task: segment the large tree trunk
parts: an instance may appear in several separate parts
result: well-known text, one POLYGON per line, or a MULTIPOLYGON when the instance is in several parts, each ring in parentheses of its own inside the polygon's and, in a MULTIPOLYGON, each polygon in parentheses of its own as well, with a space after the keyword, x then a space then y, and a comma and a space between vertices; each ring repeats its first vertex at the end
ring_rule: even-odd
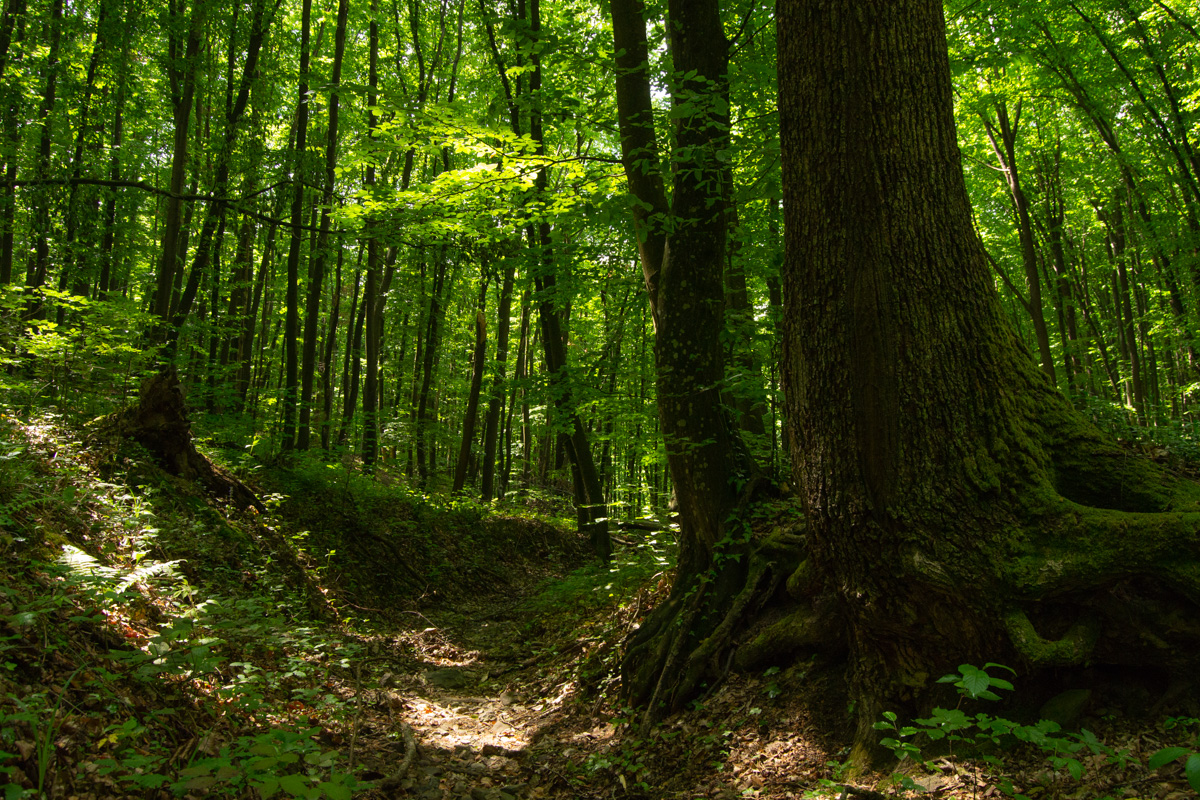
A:
MULTIPOLYGON (((680 707, 699 686, 730 667, 748 669, 819 650, 846 658, 850 695, 857 713, 856 761, 870 755, 881 710, 929 703, 938 677, 964 662, 1000 661, 1030 671, 1095 663, 1161 666, 1194 674, 1200 651, 1200 490, 1109 443, 1066 401, 1020 343, 1002 310, 971 217, 956 141, 942 8, 938 0, 779 0, 777 12, 787 251, 784 273, 784 371, 792 459, 806 514, 804 528, 757 534, 738 524, 751 493, 733 494, 731 464, 723 472, 708 460, 723 430, 703 397, 720 383, 698 333, 676 308, 690 279, 693 318, 720 301, 722 284, 701 268, 724 250, 703 237, 705 213, 685 213, 697 167, 675 171, 677 214, 701 230, 673 233, 663 274, 659 350, 660 412, 683 522, 680 567, 670 597, 631 638, 623 667, 626 691, 655 714, 680 707), (684 450, 679 434, 707 421, 714 433, 684 450), (690 344, 688 361, 671 359, 679 341, 690 344)), ((673 35, 687 37, 706 3, 691 3, 673 18, 673 35)), ((707 75, 674 40, 675 69, 707 75)))
POLYGON ((793 459, 808 516, 809 574, 835 597, 850 645, 850 680, 859 715, 858 753, 864 755, 884 701, 920 700, 936 677, 963 661, 1001 660, 1028 668, 1096 661, 1183 663, 1195 659, 1196 628, 1159 633, 1174 646, 1159 650, 1130 631, 1144 620, 1125 602, 1105 604, 1112 586, 1131 593, 1139 576, 1152 576, 1177 596, 1145 600, 1147 610, 1181 601, 1194 612, 1200 589, 1196 566, 1198 517, 1170 511, 1196 509, 1196 488, 1171 482, 1103 440, 1069 405, 1019 342, 1002 313, 972 221, 955 135, 942 5, 934 0, 844 3, 781 0, 779 7, 781 114, 786 220, 784 367, 793 459))

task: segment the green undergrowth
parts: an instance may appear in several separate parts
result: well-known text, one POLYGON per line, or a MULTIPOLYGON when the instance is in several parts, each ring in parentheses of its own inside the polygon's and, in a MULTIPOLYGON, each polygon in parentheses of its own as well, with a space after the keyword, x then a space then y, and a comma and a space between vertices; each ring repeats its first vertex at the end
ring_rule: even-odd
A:
MULTIPOLYGON (((1012 692, 1015 686, 1007 678, 1017 674, 1009 667, 989 662, 981 668, 966 663, 937 682, 954 685, 959 701, 954 708, 934 707, 926 718, 916 718, 906 725, 896 713, 887 710, 873 726, 882 733, 880 745, 893 753, 899 767, 886 781, 895 796, 918 796, 953 783, 966 783, 974 796, 996 794, 1020 800, 1033 800, 1039 797, 1082 797, 1111 800, 1122 797, 1184 797, 1177 789, 1200 794, 1200 719, 1189 716, 1167 716, 1153 733, 1110 738, 1087 727, 1068 729, 1056 721, 1043 718, 1027 724, 984 711, 972 711, 978 701, 1000 702, 1000 692, 1012 692)), ((826 780, 823 787, 805 796, 816 798, 844 794, 844 787, 835 780, 826 780)))
POLYGON ((564 578, 548 582, 530 602, 530 608, 534 613, 570 616, 590 616, 596 610, 627 602, 644 586, 659 577, 666 576, 674 567, 675 546, 666 532, 659 532, 639 540, 631 546, 616 548, 611 564, 605 565, 592 561, 573 571, 564 578))
POLYGON ((524 602, 520 616, 526 620, 523 633, 531 640, 542 640, 544 648, 555 653, 569 653, 577 656, 568 664, 584 693, 612 704, 618 702, 618 673, 621 642, 668 592, 675 566, 676 546, 670 532, 661 532, 618 544, 609 565, 591 561, 562 577, 546 581, 524 602))
MULTIPOLYGON (((500 515, 468 500, 445 501, 413 493, 385 475, 363 476, 343 466, 297 456, 287 465, 259 466, 250 458, 224 463, 255 483, 267 511, 239 513, 157 468, 142 449, 125 441, 92 441, 54 413, 20 417, 8 409, 0 417, 0 792, 5 800, 88 792, 97 797, 349 797, 362 786, 354 776, 364 771, 363 754, 355 752, 362 688, 354 666, 366 656, 360 631, 386 621, 390 611, 522 585, 521 597, 589 559, 586 540, 543 521, 500 515)), ((589 573, 597 595, 608 585, 623 586, 650 568, 646 547, 635 557, 589 573)), ((206 444, 210 455, 222 453, 216 436, 206 444)), ((561 595, 539 607, 558 609, 561 595)))
POLYGON ((367 476, 337 463, 324 463, 318 456, 297 457, 291 466, 266 469, 258 476, 269 502, 277 506, 283 529, 311 573, 318 577, 335 603, 343 602, 346 614, 377 619, 422 604, 479 595, 567 571, 588 559, 588 544, 582 536, 540 519, 502 513, 471 499, 425 495, 407 488, 403 480, 383 472, 367 476))
POLYGON ((82 444, 72 430, 53 414, 20 420, 9 412, 0 418, 0 790, 6 798, 65 796, 83 787, 98 797, 241 796, 350 797, 355 786, 353 758, 344 745, 353 730, 354 706, 337 687, 361 649, 354 636, 311 619, 301 592, 279 575, 270 517, 244 516, 210 502, 191 487, 162 473, 135 448, 123 443, 82 444))

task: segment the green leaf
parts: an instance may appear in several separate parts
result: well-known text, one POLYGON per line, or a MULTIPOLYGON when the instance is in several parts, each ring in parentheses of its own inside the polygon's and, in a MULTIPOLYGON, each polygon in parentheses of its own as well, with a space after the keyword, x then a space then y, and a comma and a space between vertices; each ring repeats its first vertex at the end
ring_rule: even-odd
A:
POLYGON ((210 776, 205 776, 201 777, 196 777, 190 780, 185 784, 185 788, 190 791, 195 790, 205 790, 211 787, 217 783, 216 779, 210 776))
POLYGON ((980 696, 987 690, 991 683, 991 679, 986 672, 971 665, 960 665, 959 669, 963 677, 963 684, 970 697, 975 698, 980 696))
POLYGON ((307 796, 310 788, 310 783, 307 776, 296 774, 290 774, 280 778, 279 783, 281 788, 294 796, 307 796))
POLYGON ((1156 770, 1186 754, 1188 751, 1182 747, 1169 747, 1160 750, 1153 754, 1149 760, 1148 765, 1150 769, 1156 770))
POLYGON ((318 788, 324 795, 332 800, 351 800, 353 793, 350 788, 342 784, 326 781, 319 784, 318 788))
POLYGON ((1188 757, 1185 766, 1185 775, 1191 788, 1200 794, 1200 754, 1192 753, 1188 757))

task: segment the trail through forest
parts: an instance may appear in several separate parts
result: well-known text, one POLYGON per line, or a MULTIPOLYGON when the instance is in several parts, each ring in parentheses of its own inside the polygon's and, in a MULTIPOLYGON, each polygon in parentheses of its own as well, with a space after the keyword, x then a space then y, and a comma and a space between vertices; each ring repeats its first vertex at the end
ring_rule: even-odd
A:
POLYGON ((1004 745, 1001 761, 970 760, 907 735, 929 751, 892 772, 851 777, 844 772, 852 718, 842 667, 816 657, 754 672, 727 671, 684 710, 647 727, 622 697, 617 676, 623 644, 670 589, 670 534, 629 531, 618 535, 612 565, 602 566, 589 555, 587 537, 544 522, 432 505, 377 476, 351 480, 327 468, 277 467, 262 476, 265 513, 240 512, 163 473, 136 447, 90 442, 49 417, 25 421, 0 417, 0 497, 7 514, 0 543, 0 778, 5 798, 63 799, 261 797, 513 800, 629 798, 798 798, 911 796, 911 790, 946 798, 994 796, 1005 786, 1030 798, 1121 797, 1179 800, 1192 795, 1180 760, 1147 770, 1145 763, 1165 746, 1191 747, 1196 717, 1162 717, 1188 696, 1154 694, 1154 684, 1126 675, 1099 676, 1078 699, 1075 722, 1104 750, 1066 751, 1054 761, 1037 747, 1004 745))
POLYGON ((414 614, 415 625, 374 640, 379 689, 369 694, 359 730, 364 759, 380 774, 388 774, 403 762, 404 752, 393 731, 408 725, 414 734, 416 756, 398 783, 403 795, 431 800, 466 798, 494 800, 628 796, 729 798, 747 796, 796 797, 826 771, 830 757, 803 706, 782 699, 778 680, 742 677, 710 694, 687 719, 675 719, 644 739, 609 713, 613 704, 579 683, 579 667, 613 644, 584 632, 534 626, 521 614, 522 602, 540 588, 531 584, 479 599, 414 614))

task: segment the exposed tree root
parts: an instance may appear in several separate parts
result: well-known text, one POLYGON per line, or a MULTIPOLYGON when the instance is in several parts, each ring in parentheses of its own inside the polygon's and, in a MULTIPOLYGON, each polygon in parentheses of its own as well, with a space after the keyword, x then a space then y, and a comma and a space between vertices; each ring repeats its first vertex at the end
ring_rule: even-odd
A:
POLYGON ((952 561, 944 551, 914 551, 892 563, 887 580, 897 593, 870 607, 857 609, 858 617, 813 573, 802 536, 777 536, 747 545, 742 560, 731 559, 688 582, 678 580, 672 596, 628 639, 622 677, 631 700, 645 704, 645 723, 676 711, 731 669, 751 670, 786 662, 806 653, 848 654, 847 675, 869 672, 879 680, 857 686, 858 730, 852 755, 863 768, 880 756, 872 723, 885 708, 919 711, 932 701, 936 678, 963 660, 978 659, 1008 663, 1027 675, 1049 668, 1141 663, 1162 666, 1181 674, 1200 664, 1200 625, 1195 612, 1200 603, 1200 513, 1175 511, 1135 512, 1088 507, 1061 498, 1040 505, 1022 512, 1024 537, 1008 539, 1015 546, 989 563, 964 553, 952 561))
POLYGON ((1005 615, 1004 623, 1011 642, 1019 653, 1030 665, 1038 667, 1080 665, 1092 655, 1101 630, 1099 621, 1091 616, 1076 623, 1058 640, 1049 641, 1038 635, 1026 613, 1019 609, 1014 609, 1005 615))
POLYGON ((757 617, 796 570, 796 553, 778 549, 777 542, 761 542, 752 549, 748 547, 737 557, 727 557, 721 566, 700 577, 685 591, 676 590, 673 597, 656 611, 640 630, 634 632, 627 642, 624 684, 632 699, 646 703, 645 724, 652 723, 679 709, 708 682, 717 679, 727 671, 735 656, 735 645, 739 636, 757 617))

